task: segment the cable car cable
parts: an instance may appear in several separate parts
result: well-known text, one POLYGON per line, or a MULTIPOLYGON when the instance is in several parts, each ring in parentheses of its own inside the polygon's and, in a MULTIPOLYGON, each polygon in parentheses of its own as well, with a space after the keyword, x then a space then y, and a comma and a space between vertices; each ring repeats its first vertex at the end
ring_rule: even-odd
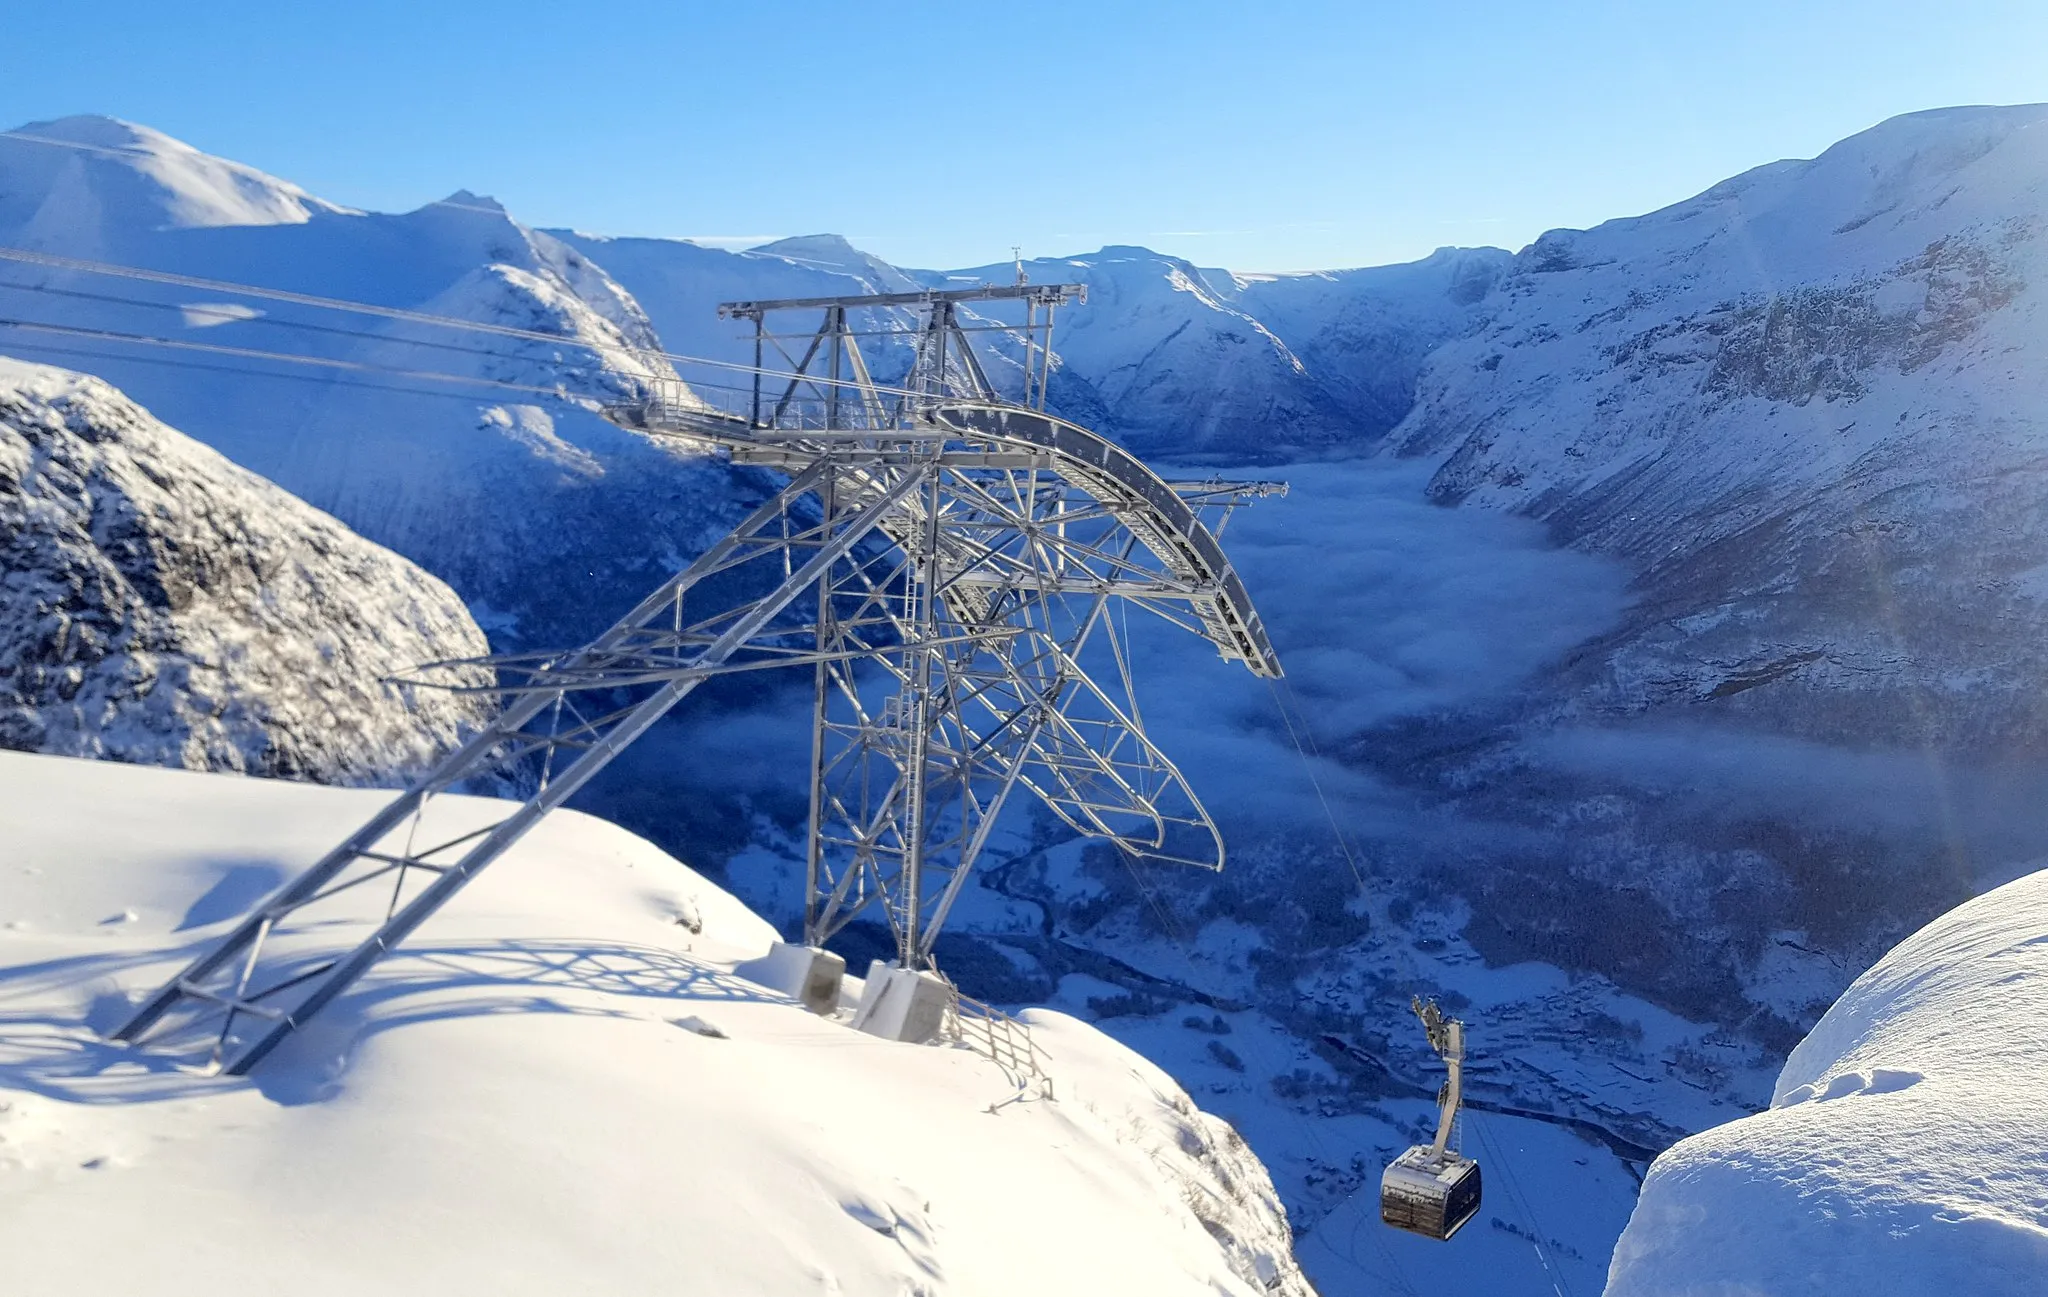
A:
POLYGON ((1560 1297, 1574 1297, 1571 1286, 1561 1266, 1550 1257, 1543 1241, 1543 1229, 1527 1197, 1522 1191, 1510 1160, 1506 1156, 1501 1144, 1490 1135, 1487 1123, 1479 1121, 1475 1110, 1473 1128, 1491 1161, 1501 1169, 1510 1199, 1530 1226, 1532 1243, 1540 1263, 1549 1275, 1560 1297))
POLYGON ((336 358, 318 357, 116 331, 0 317, 0 328, 11 328, 57 335, 251 359, 258 359, 344 371, 369 372, 429 381, 481 386, 546 396, 568 397, 564 389, 432 371, 407 370, 336 358))
MULTIPOLYGON (((645 361, 652 359, 711 367, 744 374, 789 379, 791 371, 635 346, 625 341, 608 342, 459 318, 410 309, 141 268, 0 246, 0 259, 65 271, 110 276, 372 316, 400 321, 574 347, 595 352, 612 352, 645 361)), ((870 384, 868 389, 883 395, 922 397, 925 393, 881 384, 870 384)))
MULTIPOLYGON (((560 362, 508 352, 403 336, 345 329, 267 315, 229 318, 233 322, 357 339, 385 345, 421 347, 519 364, 567 369, 574 368, 560 362)), ((0 291, 34 292, 139 308, 225 314, 203 308, 111 294, 98 294, 0 279, 0 291)), ((199 344, 180 339, 157 339, 152 335, 126 334, 104 329, 100 333, 120 341, 196 349, 225 344, 199 344)), ((293 363, 320 365, 337 358, 307 356, 303 353, 268 353, 246 348, 238 351, 293 363)), ((686 381, 694 389, 715 388, 735 392, 751 391, 747 385, 698 378, 686 381)), ((4 321, 19 327, 45 330, 80 329, 88 326, 22 321, 4 321)), ((437 381, 449 377, 486 386, 503 385, 501 381, 479 377, 434 375, 437 381)), ((408 372, 362 362, 351 362, 363 368, 394 373, 408 372)), ((565 389, 555 394, 573 397, 577 394, 565 389)), ((557 339, 581 347, 575 339, 557 339)), ((254 370, 229 372, 263 373, 254 370)))

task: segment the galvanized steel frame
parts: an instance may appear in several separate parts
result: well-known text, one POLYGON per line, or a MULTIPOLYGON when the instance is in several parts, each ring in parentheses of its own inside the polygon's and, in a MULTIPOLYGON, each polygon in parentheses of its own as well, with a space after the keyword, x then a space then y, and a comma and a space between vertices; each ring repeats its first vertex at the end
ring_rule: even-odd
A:
POLYGON ((1177 488, 1095 434, 1043 413, 1052 312, 1077 286, 1022 286, 904 296, 726 304, 721 313, 753 320, 763 341, 770 312, 820 308, 823 320, 771 403, 757 385, 744 412, 718 410, 687 389, 660 386, 607 414, 626 426, 718 447, 737 461, 784 467, 794 476, 734 531, 583 649, 429 665, 417 682, 502 694, 498 720, 438 765, 141 1003, 111 1038, 195 1042, 228 1074, 245 1074, 707 678, 734 672, 811 665, 814 691, 805 937, 819 945, 864 915, 887 922, 902 966, 923 967, 1010 794, 1022 786, 1072 829, 1131 853, 1220 868, 1222 836, 1180 773, 1143 732, 1122 609, 1131 603, 1203 636, 1262 676, 1280 672, 1254 611, 1198 510, 1231 507, 1264 489, 1210 481, 1177 488), (1026 300, 1025 405, 1000 401, 956 309, 979 296, 1026 300), (904 386, 883 390, 872 379, 846 311, 882 303, 922 307, 915 359, 904 386), (485 823, 434 815, 453 792, 514 785, 528 791, 485 823), (338 920, 367 930, 345 954, 329 954, 320 934, 338 920))

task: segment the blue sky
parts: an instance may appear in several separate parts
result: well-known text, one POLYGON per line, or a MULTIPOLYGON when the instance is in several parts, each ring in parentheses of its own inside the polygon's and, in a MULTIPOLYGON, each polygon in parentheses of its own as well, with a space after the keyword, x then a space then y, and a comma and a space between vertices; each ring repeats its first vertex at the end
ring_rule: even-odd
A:
POLYGON ((833 230, 902 265, 952 266, 1132 241, 1238 270, 1303 269, 1408 260, 1443 244, 1523 245, 1543 230, 1653 209, 1762 161, 1807 155, 1895 113, 1954 104, 2048 101, 2048 4, 2041 0, 1448 3, 1280 0, 986 4, 733 2, 534 4, 511 0, 266 4, 12 1, 0 23, 9 57, 0 97, 3 124, 95 111, 140 121, 353 206, 402 211, 463 187, 499 198, 526 222, 614 233, 744 240, 833 230))

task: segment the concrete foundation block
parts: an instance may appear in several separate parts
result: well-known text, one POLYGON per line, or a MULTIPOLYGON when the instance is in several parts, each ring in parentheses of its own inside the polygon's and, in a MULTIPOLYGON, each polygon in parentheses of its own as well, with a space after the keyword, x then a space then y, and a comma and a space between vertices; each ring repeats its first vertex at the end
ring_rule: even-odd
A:
POLYGON ((861 1003, 850 1025, 856 1029, 882 1038, 913 1043, 925 1043, 937 1038, 943 1029, 946 1011, 952 995, 951 987, 934 973, 895 967, 876 960, 869 967, 861 1003))
POLYGON ((822 949, 793 943, 775 942, 766 956, 740 965, 736 971, 750 980, 792 996, 811 1012, 830 1016, 838 1005, 845 968, 844 957, 822 949))

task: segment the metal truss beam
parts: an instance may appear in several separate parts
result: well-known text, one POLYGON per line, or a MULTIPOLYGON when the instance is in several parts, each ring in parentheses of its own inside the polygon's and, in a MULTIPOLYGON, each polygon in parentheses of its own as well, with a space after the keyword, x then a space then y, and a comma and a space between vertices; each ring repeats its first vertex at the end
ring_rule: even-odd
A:
POLYGON ((529 685, 487 728, 423 777, 143 1002, 111 1038, 135 1043, 177 1011, 220 1020, 211 1037, 211 1056, 229 1074, 243 1074, 363 974, 553 809, 564 802, 710 674, 752 644, 794 600, 811 588, 919 484, 911 474, 857 501, 857 512, 793 526, 793 509, 829 472, 822 463, 800 475, 729 536, 649 597, 590 646, 530 672, 529 685), (339 957, 307 960, 293 943, 277 941, 288 923, 320 921, 304 911, 370 881, 389 877, 394 884, 384 916, 355 947, 339 957), (483 827, 435 831, 426 814, 435 795, 494 776, 515 775, 539 758, 538 787, 504 817, 483 827), (684 596, 710 576, 744 568, 765 559, 785 573, 768 592, 683 623, 684 596), (648 684, 647 660, 666 654, 672 658, 672 675, 626 706, 611 702, 617 692, 648 684), (403 896, 407 874, 417 871, 434 880, 408 900, 403 896), (237 1032, 245 1018, 265 1024, 253 1040, 237 1032))

